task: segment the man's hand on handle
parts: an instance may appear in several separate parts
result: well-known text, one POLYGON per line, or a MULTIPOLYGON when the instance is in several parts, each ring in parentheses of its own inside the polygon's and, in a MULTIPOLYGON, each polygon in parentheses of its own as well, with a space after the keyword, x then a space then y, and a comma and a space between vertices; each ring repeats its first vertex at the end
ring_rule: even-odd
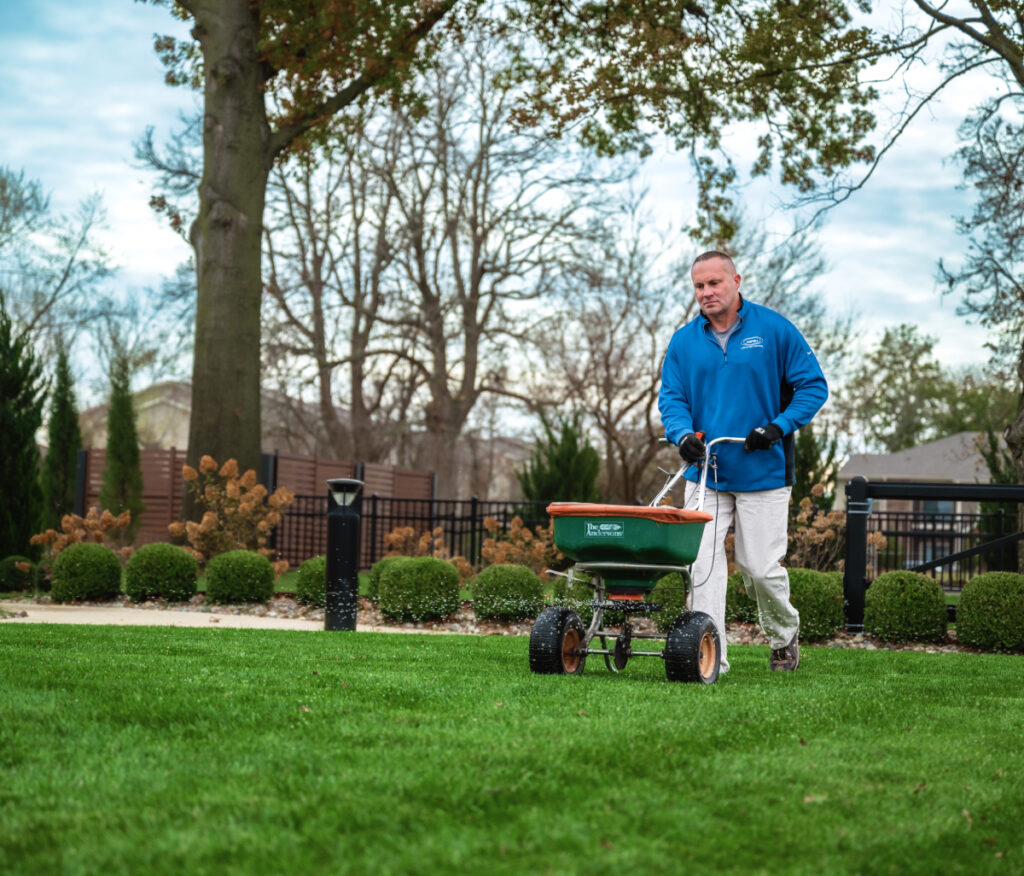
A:
POLYGON ((679 443, 678 447, 681 458, 687 463, 694 464, 701 462, 705 457, 706 451, 706 447, 704 443, 698 435, 691 433, 684 436, 679 443))
POLYGON ((746 452, 751 452, 755 450, 767 450, 774 446, 783 436, 782 430, 775 423, 768 423, 767 425, 757 427, 751 430, 745 440, 744 445, 746 452))

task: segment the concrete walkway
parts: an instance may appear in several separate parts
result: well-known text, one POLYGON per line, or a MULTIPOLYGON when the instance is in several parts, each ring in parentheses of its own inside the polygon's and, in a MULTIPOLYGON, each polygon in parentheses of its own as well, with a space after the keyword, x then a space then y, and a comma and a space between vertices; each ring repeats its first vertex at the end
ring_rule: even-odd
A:
MULTIPOLYGON (((0 607, 13 617, 0 617, 0 626, 15 623, 42 623, 108 625, 151 625, 164 626, 251 629, 272 629, 324 631, 324 620, 318 620, 210 612, 146 609, 122 607, 84 606, 5 601, 0 603, 0 607)), ((429 633, 438 631, 392 627, 359 625, 356 630, 362 632, 429 633)))

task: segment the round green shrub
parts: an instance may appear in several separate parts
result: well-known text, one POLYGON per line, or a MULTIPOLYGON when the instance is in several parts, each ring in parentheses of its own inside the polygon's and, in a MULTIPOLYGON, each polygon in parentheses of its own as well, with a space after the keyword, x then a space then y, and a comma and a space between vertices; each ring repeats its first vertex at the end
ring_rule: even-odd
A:
POLYGON ((485 568, 472 580, 472 592, 474 613, 479 620, 521 620, 536 617, 545 606, 543 585, 538 575, 532 570, 524 566, 505 564, 495 564, 485 568))
POLYGON ((127 564, 125 574, 125 592, 135 602, 162 597, 171 602, 186 602, 196 594, 198 573, 198 565, 194 557, 182 547, 166 543, 152 543, 141 547, 133 553, 127 564))
MULTIPOLYGON (((594 591, 588 576, 576 573, 571 584, 566 577, 556 576, 552 586, 552 604, 569 608, 576 612, 585 626, 589 625, 593 615, 592 604, 594 600, 594 591)), ((614 623, 609 618, 610 613, 605 613, 606 624, 614 623)))
POLYGON ((654 613, 652 617, 659 632, 667 633, 674 619, 681 613, 686 610, 687 586, 687 579, 681 573, 673 572, 660 578, 646 596, 646 601, 663 605, 664 611, 654 613))
POLYGON ((108 601, 117 597, 121 591, 122 566, 118 557, 111 549, 93 542, 70 545, 59 553, 54 561, 51 576, 51 590, 53 601, 59 603, 78 601, 108 601))
POLYGON ((252 602, 265 603, 273 593, 274 583, 274 571, 269 559, 255 552, 244 550, 235 550, 212 557, 206 568, 205 579, 206 600, 213 603, 228 604, 252 602))
POLYGON ((306 560, 300 565, 297 573, 296 592, 297 601, 308 605, 322 607, 326 605, 326 556, 318 556, 306 560))
POLYGON ((868 588, 865 595, 864 630, 884 639, 894 641, 942 641, 946 633, 947 612, 944 594, 938 582, 924 574, 908 571, 892 571, 880 575, 868 588))
POLYGON ((728 576, 726 594, 726 606, 725 617, 727 621, 732 621, 748 623, 758 623, 758 609, 756 600, 748 595, 743 580, 742 573, 736 572, 728 576))
POLYGON ((835 576, 809 569, 789 568, 788 572, 790 585, 790 601, 800 614, 800 627, 799 634, 801 641, 813 642, 828 639, 844 625, 843 590, 841 579, 837 581, 835 576))
POLYGON ((374 563, 370 570, 368 578, 367 597, 376 604, 379 600, 380 588, 380 580, 383 573, 392 563, 409 559, 411 557, 400 555, 394 556, 387 556, 374 563))
POLYGON ((459 606, 459 575, 452 564, 436 557, 408 557, 399 562, 390 563, 384 568, 379 581, 379 604, 382 615, 390 620, 409 621, 420 621, 432 618, 443 618, 453 613, 459 606))
POLYGON ((958 641, 992 651, 1024 651, 1024 575, 1008 572, 995 571, 978 575, 969 580, 962 590, 956 611, 956 629, 958 641))
POLYGON ((14 592, 34 590, 38 589, 38 581, 39 577, 38 568, 29 558, 18 555, 12 555, 0 561, 0 591, 7 591, 14 592), (19 566, 27 565, 28 569, 24 572, 19 566))

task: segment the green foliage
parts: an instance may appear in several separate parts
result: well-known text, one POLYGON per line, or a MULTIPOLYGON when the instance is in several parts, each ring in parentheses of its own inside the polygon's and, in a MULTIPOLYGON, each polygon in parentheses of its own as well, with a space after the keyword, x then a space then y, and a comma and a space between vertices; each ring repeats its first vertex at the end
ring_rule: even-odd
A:
POLYGON ((726 609, 725 616, 727 621, 734 621, 748 623, 758 623, 758 609, 756 600, 748 595, 743 580, 742 573, 736 572, 728 576, 726 594, 726 609))
POLYGON ((37 566, 29 558, 18 555, 14 555, 4 558, 0 563, 0 591, 9 591, 13 592, 34 590, 38 588, 39 571, 37 566))
POLYGON ((812 642, 830 639, 835 632, 844 626, 843 595, 842 577, 837 573, 824 573, 808 569, 788 568, 790 587, 790 601, 800 614, 800 627, 799 634, 801 641, 812 642))
POLYGON ((686 603, 688 587, 688 579, 678 572, 673 572, 659 579, 645 597, 646 601, 663 605, 665 610, 651 615, 659 632, 666 634, 675 618, 687 608, 686 603))
POLYGON ((41 425, 46 388, 41 367, 24 335, 16 335, 0 293, 0 556, 24 555, 38 561, 39 549, 30 545, 30 537, 42 530, 43 510, 43 496, 39 481, 39 454, 36 442, 36 434, 41 425))
POLYGON ((580 421, 577 415, 572 419, 561 419, 558 425, 558 436, 546 419, 541 418, 545 434, 537 438, 537 445, 522 471, 515 473, 526 501, 572 501, 591 502, 600 500, 596 482, 600 467, 600 459, 596 451, 588 442, 580 427, 580 421))
MULTIPOLYGON (((1018 482, 1013 460, 1005 446, 1001 446, 996 434, 990 428, 979 443, 979 450, 988 467, 991 484, 1014 484, 1018 482)), ((980 524, 981 531, 996 537, 1016 531, 1016 526, 1020 521, 1017 503, 980 502, 979 511, 985 516, 980 524)), ((985 557, 990 570, 1017 571, 1022 568, 1024 547, 1018 542, 986 553, 985 557)))
POLYGON ((524 566, 505 564, 496 564, 484 568, 472 581, 473 606, 476 617, 483 620, 520 620, 536 617, 545 606, 543 585, 538 575, 531 569, 524 566))
POLYGON ((956 628, 958 641, 992 651, 1024 651, 1024 575, 994 571, 975 576, 964 586, 957 605, 956 628))
POLYGON ((839 466, 838 461, 838 436, 820 435, 811 423, 797 431, 794 450, 795 458, 795 480, 792 490, 791 498, 794 505, 799 506, 801 500, 806 497, 813 499, 817 507, 825 511, 832 510, 835 498, 835 481, 839 466), (812 496, 812 490, 819 483, 826 489, 820 496, 812 496))
POLYGON ((144 506, 142 500, 143 488, 136 419, 131 397, 129 356, 119 348, 113 358, 110 371, 111 393, 108 411, 106 459, 103 483, 99 498, 102 507, 117 515, 127 509, 131 515, 131 522, 126 533, 127 539, 132 541, 144 506))
POLYGON ((380 575, 379 586, 379 604, 382 615, 390 620, 409 621, 420 621, 433 618, 445 618, 459 608, 459 574, 451 563, 435 557, 410 557, 386 566, 380 575))
POLYGON ((235 550, 217 555, 210 560, 205 570, 205 586, 206 600, 214 603, 229 604, 253 602, 266 603, 274 591, 274 568, 267 558, 253 551, 235 550))
POLYGON ((61 603, 77 601, 108 601, 117 597, 121 591, 122 566, 116 554, 109 548, 96 543, 81 543, 71 545, 61 551, 54 561, 51 576, 51 593, 54 602, 61 603))
POLYGON ((326 556, 317 556, 306 560, 299 566, 296 583, 296 598, 298 602, 309 605, 323 607, 326 603, 326 556))
POLYGON ((44 528, 59 529, 63 516, 74 512, 74 508, 78 453, 82 446, 73 382, 67 347, 60 341, 57 350, 56 378, 50 402, 49 445, 42 472, 42 488, 45 509, 44 528))
POLYGON ((894 641, 942 641, 946 635, 947 612, 944 594, 937 581, 921 573, 900 570, 884 573, 874 580, 865 594, 864 629, 884 639, 894 641))
POLYGON ((125 592, 133 601, 138 602, 162 597, 170 602, 182 602, 190 600, 197 591, 198 565, 194 557, 187 551, 179 546, 165 543, 152 543, 135 550, 128 562, 125 571, 125 592))
POLYGON ((368 591, 368 598, 375 603, 379 602, 380 592, 380 580, 386 569, 392 564, 409 558, 408 556, 402 555, 386 556, 374 563, 369 572, 367 589, 368 591))

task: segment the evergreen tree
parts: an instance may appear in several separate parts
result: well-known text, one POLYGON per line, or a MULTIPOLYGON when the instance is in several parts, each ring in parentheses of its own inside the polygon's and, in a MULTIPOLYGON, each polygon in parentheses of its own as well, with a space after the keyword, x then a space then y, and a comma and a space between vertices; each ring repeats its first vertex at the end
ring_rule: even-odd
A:
POLYGON ((27 556, 34 560, 38 559, 39 549, 29 545, 30 537, 42 530, 43 512, 43 496, 39 481, 39 453, 35 436, 42 423, 46 392, 41 365, 37 362, 25 336, 15 336, 3 299, 0 294, 0 501, 0 559, 13 555, 27 556))
POLYGON ((516 474, 525 499, 529 501, 597 501, 599 497, 596 482, 600 467, 599 455, 582 434, 578 416, 571 420, 561 419, 557 436, 549 423, 542 417, 544 432, 523 470, 516 474))
POLYGON ((72 376, 67 349, 63 342, 58 342, 56 378, 51 398, 49 429, 49 449, 43 467, 42 487, 45 507, 45 527, 58 529, 63 516, 74 511, 78 451, 82 444, 72 376))
POLYGON ((110 367, 111 391, 107 423, 106 467, 99 499, 103 508, 116 515, 126 510, 131 511, 131 523, 126 533, 128 541, 133 540, 143 508, 142 499, 142 478, 136 421, 131 395, 130 378, 130 362, 126 351, 116 344, 110 367))
MULTIPOLYGON (((986 433, 984 441, 979 440, 979 450, 988 467, 991 484, 1018 484, 1013 459, 1005 446, 1001 446, 994 432, 990 428, 986 433)), ((1015 531, 1014 524, 1021 525, 1017 503, 980 502, 979 511, 984 515, 979 528, 993 538, 1015 531)), ((1016 571, 1024 565, 1024 549, 1017 544, 990 551, 983 555, 989 570, 1016 571)))
POLYGON ((811 497, 817 506, 824 510, 831 510, 835 500, 835 479, 838 471, 837 448, 837 438, 816 434, 812 425, 808 424, 797 432, 794 450, 795 480, 792 491, 792 502, 796 507, 804 497, 811 497), (819 497, 812 496, 812 489, 818 483, 825 487, 825 493, 819 497))

